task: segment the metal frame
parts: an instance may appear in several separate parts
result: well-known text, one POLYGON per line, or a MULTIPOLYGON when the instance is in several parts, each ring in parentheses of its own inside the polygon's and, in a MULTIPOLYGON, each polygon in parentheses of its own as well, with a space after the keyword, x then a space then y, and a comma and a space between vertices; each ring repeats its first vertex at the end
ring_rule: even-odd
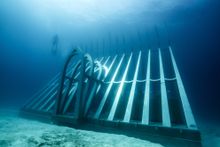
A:
POLYGON ((170 79, 165 77, 165 70, 166 66, 163 61, 161 49, 157 49, 158 53, 159 65, 154 65, 159 67, 160 79, 151 79, 152 75, 151 70, 151 60, 153 55, 151 49, 147 52, 141 51, 138 53, 132 53, 128 55, 123 54, 122 56, 117 55, 114 57, 101 58, 93 61, 91 57, 87 54, 83 54, 79 49, 75 49, 68 57, 63 69, 62 74, 58 74, 47 86, 31 98, 24 106, 21 110, 22 114, 30 113, 43 115, 49 117, 53 121, 59 124, 69 125, 74 126, 81 127, 81 124, 90 124, 107 127, 115 128, 124 132, 137 130, 142 134, 158 134, 164 136, 168 136, 185 139, 195 142, 200 142, 201 138, 200 133, 196 125, 188 99, 173 54, 171 47, 169 47, 170 60, 176 77, 170 79), (177 87, 181 104, 182 107, 178 108, 183 112, 184 121, 179 124, 173 123, 170 110, 170 98, 167 93, 167 82, 174 81, 177 87), (156 82, 160 82, 160 92, 161 122, 154 123, 150 119, 151 115, 158 115, 151 111, 151 93, 153 90, 151 87, 151 82, 156 82), (120 109, 119 102, 122 97, 122 91, 125 90, 125 83, 129 85, 130 87, 129 95, 127 100, 124 104, 124 109, 122 118, 116 118, 117 109, 120 109), (139 116, 141 116, 140 120, 134 120, 132 113, 136 108, 141 109, 139 116), (139 90, 137 86, 139 82, 144 89, 142 97, 137 97, 136 94, 139 90), (139 73, 141 69, 139 65, 146 65, 146 70, 145 77, 140 77, 139 73), (134 101, 138 101, 143 99, 142 105, 134 107, 134 101), (134 70, 131 81, 126 79, 129 78, 128 73, 130 70, 134 70), (122 73, 122 77, 120 81, 115 81, 116 77, 122 73), (67 114, 68 107, 73 109, 73 113, 67 114), (108 116, 105 118, 101 118, 100 115, 105 112, 108 116), (69 62, 77 57, 79 60, 74 63, 69 62), (134 69, 130 66, 131 62, 136 63, 134 69), (58 80, 58 76, 62 76, 59 84, 58 80), (90 109, 93 109, 93 113, 89 115, 90 109), (115 90, 111 87, 116 86, 115 90), (125 64, 125 68, 121 67, 125 64))

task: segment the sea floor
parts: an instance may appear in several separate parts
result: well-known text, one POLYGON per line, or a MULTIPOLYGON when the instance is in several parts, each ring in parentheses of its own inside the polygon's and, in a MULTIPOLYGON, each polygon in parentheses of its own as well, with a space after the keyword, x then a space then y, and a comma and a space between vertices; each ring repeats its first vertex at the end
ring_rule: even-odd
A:
MULTIPOLYGON (((60 126, 55 126, 57 125, 43 123, 38 121, 25 119, 18 116, 18 111, 6 109, 0 111, 0 147, 45 147, 49 146, 58 147, 162 147, 162 145, 148 141, 122 135, 95 132, 91 131, 79 130, 71 128, 60 126)), ((220 147, 220 127, 216 128, 213 124, 212 127, 205 127, 202 130, 203 146, 208 147, 220 147)))

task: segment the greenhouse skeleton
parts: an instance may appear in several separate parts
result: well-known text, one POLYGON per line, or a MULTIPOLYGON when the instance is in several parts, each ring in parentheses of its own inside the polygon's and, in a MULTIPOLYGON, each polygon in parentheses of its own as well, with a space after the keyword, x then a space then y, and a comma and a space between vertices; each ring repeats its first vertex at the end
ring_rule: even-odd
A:
POLYGON ((61 125, 65 125, 77 128, 84 128, 90 130, 105 131, 113 129, 123 134, 139 134, 140 136, 155 135, 164 136, 181 139, 193 142, 200 142, 201 138, 188 99, 171 47, 170 46, 166 49, 160 49, 141 51, 134 53, 103 57, 93 60, 89 54, 85 54, 79 49, 74 49, 68 57, 64 67, 63 72, 57 75, 43 88, 25 103, 20 112, 21 116, 34 118, 38 118, 61 125), (95 129, 100 126, 105 129, 95 129))

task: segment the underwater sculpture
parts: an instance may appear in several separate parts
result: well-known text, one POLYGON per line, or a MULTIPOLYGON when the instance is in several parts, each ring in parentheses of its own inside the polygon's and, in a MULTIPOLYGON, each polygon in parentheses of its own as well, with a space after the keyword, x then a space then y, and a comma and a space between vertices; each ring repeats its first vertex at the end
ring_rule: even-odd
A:
POLYGON ((142 51, 136 53, 117 55, 113 57, 103 57, 93 60, 89 54, 85 54, 78 49, 74 49, 67 59, 62 73, 60 73, 55 77, 41 90, 37 93, 25 104, 21 110, 21 116, 30 117, 37 117, 47 121, 51 121, 57 124, 66 125, 78 128, 89 129, 107 132, 108 129, 99 129, 96 127, 112 128, 126 134, 138 134, 141 136, 146 136, 150 134, 179 138, 193 142, 200 142, 201 138, 200 133, 196 125, 186 93, 170 46, 168 49, 163 49, 163 55, 161 49, 142 51), (153 60, 157 64, 151 65, 153 60), (158 77, 154 79, 151 77, 158 77))

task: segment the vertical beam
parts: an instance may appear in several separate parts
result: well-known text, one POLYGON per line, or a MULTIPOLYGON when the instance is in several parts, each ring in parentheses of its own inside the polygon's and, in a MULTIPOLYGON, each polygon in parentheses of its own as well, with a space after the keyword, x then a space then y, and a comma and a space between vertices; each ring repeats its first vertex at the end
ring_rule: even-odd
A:
POLYGON ((171 47, 169 47, 169 49, 170 53, 173 66, 176 77, 177 83, 178 88, 182 104, 183 108, 186 121, 188 128, 194 129, 198 128, 196 127, 196 123, 193 116, 191 108, 189 103, 188 98, 186 94, 185 89, 183 85, 183 83, 178 69, 177 66, 175 59, 173 55, 171 47))
MULTIPOLYGON (((55 101, 55 97, 58 91, 56 90, 56 92, 55 92, 48 98, 46 102, 44 102, 44 104, 42 104, 40 108, 37 108, 38 110, 42 110, 47 108, 44 108, 50 102, 52 103, 53 101, 55 101), (52 101, 52 102, 51 101, 52 101)), ((62 93, 64 93, 66 90, 65 88, 62 93)))
MULTIPOLYGON (((116 55, 110 65, 108 71, 106 71, 106 77, 107 77, 109 72, 110 72, 113 65, 117 57, 117 55, 116 55)), ((96 95, 98 93, 101 87, 101 85, 100 83, 96 91, 96 95)), ((106 65, 107 61, 106 63, 103 65, 106 65)))
POLYGON ((63 114, 66 113, 67 110, 74 96, 77 89, 78 82, 77 84, 76 82, 75 86, 72 86, 74 87, 70 90, 67 101, 66 102, 63 109, 63 113, 62 111, 63 114))
POLYGON ((129 67, 131 60, 133 54, 131 52, 131 54, 128 61, 126 68, 121 81, 120 84, 120 85, 115 98, 109 114, 108 119, 109 120, 113 120, 117 106, 120 98, 121 94, 124 84, 125 79, 127 75, 129 67))
MULTIPOLYGON (((54 88, 55 83, 58 82, 61 74, 61 72, 59 73, 51 80, 46 84, 47 85, 42 88, 42 89, 37 92, 24 104, 24 108, 28 108, 29 107, 39 100, 53 85, 54 88)), ((72 66, 68 67, 67 72, 71 73, 70 72, 74 65, 70 65, 72 66)))
MULTIPOLYGON (((97 81, 95 81, 91 89, 90 90, 89 96, 87 96, 88 98, 87 99, 87 103, 86 101, 85 106, 84 114, 85 116, 89 108, 93 98, 96 92, 97 88, 99 84, 97 81)), ((101 79, 102 69, 102 65, 99 63, 97 63, 97 72, 98 70, 97 80, 101 80, 100 77, 101 79)), ((94 69, 94 74, 96 72, 94 69)), ((107 61, 109 59, 108 57, 107 61)))
MULTIPOLYGON (((101 63, 103 61, 104 57, 102 57, 99 62, 101 63)), ((94 67, 94 72, 98 71, 97 70, 97 67, 94 67)), ((91 67, 87 67, 86 70, 87 70, 91 67)), ((106 60, 107 60, 107 59, 106 58, 106 60)), ((98 61, 98 60, 97 59, 97 61, 98 61)), ((104 62, 105 62, 105 61, 104 60, 104 62)))
MULTIPOLYGON (((67 99, 65 104, 64 105, 64 106, 63 112, 64 114, 67 109, 69 105, 69 104, 72 100, 73 96, 71 95, 74 95, 76 90, 77 90, 77 85, 75 86, 73 86, 70 90, 68 97, 68 99, 67 99)), ((56 93, 57 95, 57 89, 54 94, 52 94, 44 104, 44 106, 43 104, 40 108, 40 110, 52 99, 55 95, 56 93)), ((51 107, 52 107, 54 102, 52 102, 47 109, 47 111, 49 111, 51 107)), ((74 65, 73 69, 76 68, 77 64, 78 66, 79 61, 75 64, 74 65)), ((71 72, 70 68, 69 70, 68 68, 67 74, 70 74, 71 72)), ((76 79, 79 75, 80 74, 79 71, 76 77, 73 78, 76 79)), ((67 90, 66 87, 63 91, 63 93, 67 90)), ((103 56, 100 60, 100 63, 103 59, 103 56)), ((87 67, 86 71, 88 70, 90 66, 88 67, 87 67)), ((89 63, 85 64, 88 65, 88 64, 89 63)), ((53 101, 55 101, 54 99, 53 101)), ((80 66, 81 68, 81 65, 80 66)))
MULTIPOLYGON (((53 89, 49 89, 51 90, 45 94, 47 95, 44 95, 38 102, 37 100, 37 104, 36 102, 31 108, 32 109, 38 109, 39 105, 51 94, 55 93, 56 92, 55 88, 51 88, 53 89)), ((58 85, 58 83, 55 83, 57 84, 53 87, 57 87, 58 85)))
MULTIPOLYGON (((76 64, 75 62, 75 67, 73 68, 71 72, 66 74, 65 70, 64 72, 61 79, 60 84, 60 88, 56 91, 58 91, 57 98, 57 106, 58 106, 56 110, 58 110, 60 114, 61 112, 62 114, 63 107, 64 107, 66 102, 68 98, 68 94, 71 89, 72 83, 74 79, 73 78, 74 74, 76 73, 78 68, 82 66, 81 64, 80 66, 80 62, 79 60, 76 64), (64 94, 63 96, 62 90, 64 90, 64 88, 66 92, 64 94)), ((70 64, 69 60, 67 63, 68 64, 70 64)))
POLYGON ((110 71, 111 71, 112 67, 113 66, 116 59, 118 55, 116 55, 111 63, 107 72, 106 75, 107 76, 110 71))
POLYGON ((51 111, 51 109, 55 104, 55 100, 53 101, 52 102, 49 106, 49 107, 44 111, 49 112, 50 109, 51 111))
POLYGON ((45 86, 40 90, 35 93, 24 105, 24 108, 26 108, 33 104, 33 103, 37 101, 37 94, 39 96, 46 92, 47 91, 50 86, 51 88, 51 85, 55 82, 57 82, 61 73, 58 73, 55 77, 46 84, 46 86, 45 86))
MULTIPOLYGON (((54 84, 55 86, 57 82, 58 84, 60 77, 58 77, 62 74, 60 73, 59 73, 49 82, 48 82, 44 88, 40 90, 35 94, 28 100, 27 104, 24 105, 25 108, 32 107, 35 103, 41 99, 41 97, 49 91, 51 87, 54 89, 58 87, 54 86, 54 84)), ((69 70, 66 72, 70 73, 71 69, 74 68, 74 65, 70 66, 67 70, 69 70)))
POLYGON ((74 107, 74 111, 76 118, 76 119, 81 120, 83 117, 83 113, 84 111, 83 106, 84 108, 85 94, 87 93, 88 87, 88 81, 86 85, 85 82, 86 71, 85 73, 86 65, 86 60, 90 65, 90 70, 88 71, 88 75, 92 75, 92 74, 94 70, 94 64, 93 60, 92 60, 90 55, 86 54, 87 55, 84 55, 81 61, 81 67, 80 71, 79 80, 76 93, 76 99, 74 107))
POLYGON ((144 124, 148 125, 149 123, 149 110, 150 104, 149 106, 150 100, 150 77, 151 71, 150 73, 151 66, 150 68, 151 64, 151 52, 149 49, 148 56, 148 61, 147 65, 146 78, 145 88, 144 99, 143 111, 142 116, 142 124, 144 124))
POLYGON ((162 114, 162 122, 163 126, 169 127, 171 126, 170 117, 168 102, 167 92, 166 87, 164 74, 163 65, 161 53, 160 48, 159 51, 159 56, 160 72, 160 78, 161 94, 161 98, 162 114))
POLYGON ((36 109, 41 110, 52 100, 50 99, 54 98, 57 93, 57 89, 44 103, 45 104, 43 104, 38 108, 36 109))
POLYGON ((130 91, 129 98, 126 110, 123 121, 126 122, 130 122, 131 115, 133 103, 135 92, 135 91, 137 80, 139 68, 141 56, 141 52, 140 50, 138 57, 138 59, 136 67, 134 76, 131 89, 130 91))
MULTIPOLYGON (((43 91, 43 92, 39 94, 37 98, 33 99, 33 101, 31 101, 31 103, 27 106, 29 107, 33 107, 34 109, 37 102, 38 104, 40 100, 42 102, 46 97, 44 96, 49 94, 48 93, 52 90, 54 90, 58 87, 59 77, 61 74, 62 73, 59 73, 54 80, 51 81, 52 83, 49 82, 47 85, 49 86, 44 90, 43 91)), ((76 62, 78 63, 73 65, 73 66, 71 65, 67 70, 67 75, 71 73, 72 70, 70 70, 76 68, 76 65, 80 62, 76 62)))
MULTIPOLYGON (((80 76, 80 70, 75 77, 74 78, 74 79, 78 78, 79 74, 80 76)), ((88 68, 87 66, 85 70, 87 72, 89 69, 90 68, 92 67, 90 66, 88 66, 88 68)), ((105 57, 102 57, 99 62, 101 63, 104 58, 105 57)), ((89 64, 87 62, 86 66, 89 64)), ((79 69, 81 66, 80 64, 79 69)), ((96 60, 96 59, 95 58, 95 60, 96 60)))
POLYGON ((106 65, 110 58, 110 56, 108 56, 108 57, 104 63, 104 65, 106 65))
POLYGON ((112 78, 109 85, 108 86, 108 87, 100 103, 100 105, 99 105, 94 117, 94 118, 98 119, 101 113, 107 98, 112 87, 115 79, 119 70, 120 67, 125 55, 123 53, 123 56, 122 56, 118 65, 112 78))
POLYGON ((36 97, 32 97, 35 99, 32 99, 32 100, 29 104, 25 106, 25 108, 29 108, 34 107, 34 105, 40 101, 42 97, 43 96, 49 92, 47 91, 51 91, 49 90, 57 88, 58 85, 55 83, 58 83, 58 78, 56 79, 51 83, 50 82, 50 86, 49 84, 47 88, 46 86, 46 90, 45 88, 42 92, 41 90, 42 94, 41 92, 38 96, 36 94, 36 97))

